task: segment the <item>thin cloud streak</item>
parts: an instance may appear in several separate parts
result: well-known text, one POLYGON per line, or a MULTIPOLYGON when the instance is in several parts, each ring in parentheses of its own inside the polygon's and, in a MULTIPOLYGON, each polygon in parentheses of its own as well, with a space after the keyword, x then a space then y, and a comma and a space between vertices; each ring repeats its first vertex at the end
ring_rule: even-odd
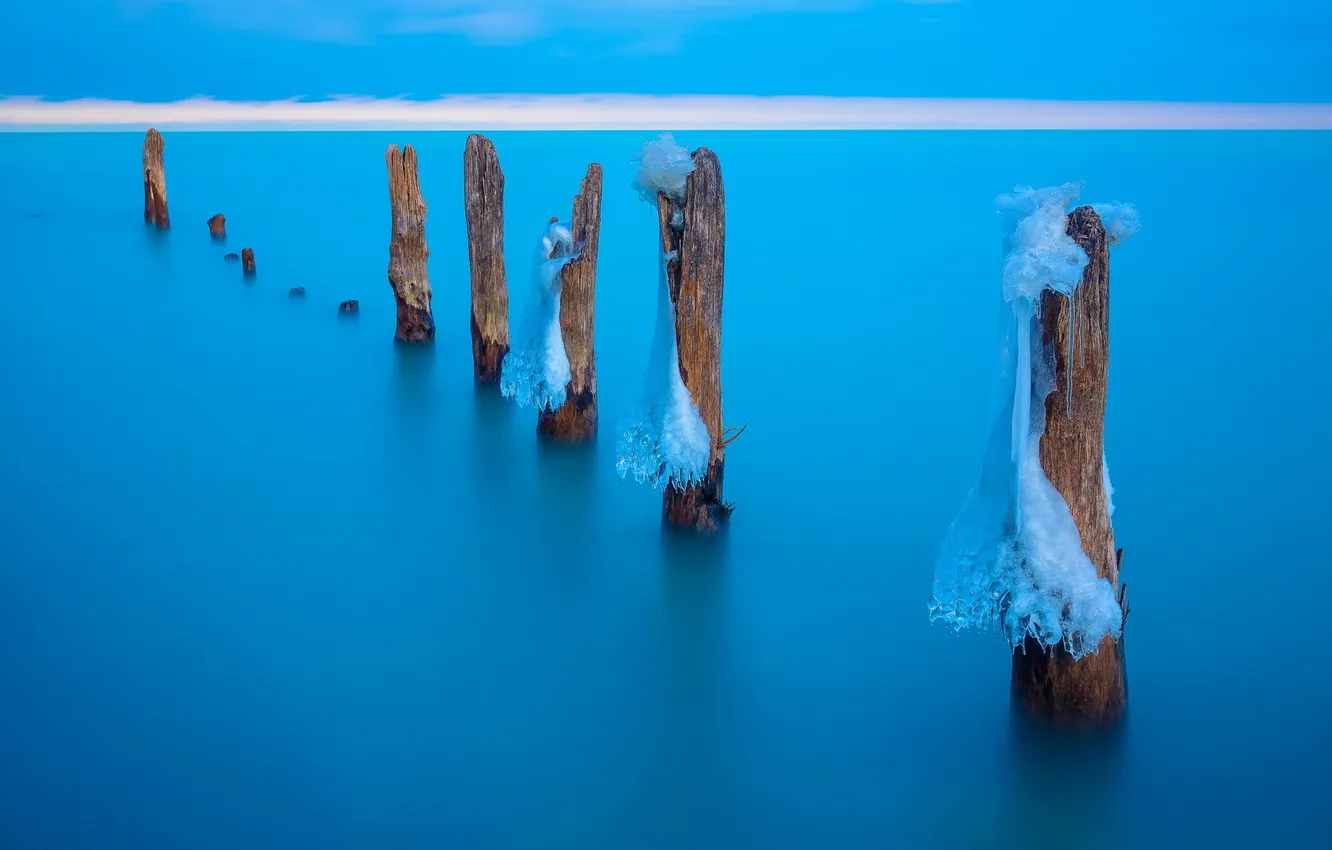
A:
POLYGON ((362 44, 389 34, 449 32, 459 34, 478 44, 523 44, 572 32, 641 39, 660 31, 689 32, 709 22, 788 13, 821 14, 861 10, 873 0, 120 0, 127 8, 140 11, 167 6, 181 6, 222 27, 280 34, 293 38, 362 44))
POLYGON ((431 101, 346 97, 327 100, 229 101, 200 97, 165 103, 88 99, 50 102, 36 97, 0 97, 0 131, 99 130, 143 130, 150 126, 178 131, 243 130, 619 130, 902 130, 1069 129, 1092 130, 1332 130, 1332 103, 1230 103, 973 99, 866 98, 815 96, 680 95, 670 96, 611 94, 605 95, 525 95, 451 96, 431 101))

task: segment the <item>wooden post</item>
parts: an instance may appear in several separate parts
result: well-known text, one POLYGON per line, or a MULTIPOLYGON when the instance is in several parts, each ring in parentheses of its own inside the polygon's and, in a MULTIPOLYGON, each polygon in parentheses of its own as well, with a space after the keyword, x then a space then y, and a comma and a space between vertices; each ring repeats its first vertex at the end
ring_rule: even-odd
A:
POLYGON ((561 274, 560 317, 561 334, 570 365, 571 376, 564 403, 554 412, 542 410, 538 418, 537 432, 562 442, 581 443, 596 437, 598 418, 594 341, 594 313, 602 192, 602 167, 594 162, 589 167, 574 202, 571 224, 573 244, 579 256, 563 268, 561 274))
POLYGON ((145 221, 154 223, 158 229, 169 229, 169 221, 164 160, 164 141, 160 133, 155 129, 148 129, 143 148, 143 171, 145 202, 144 213, 145 221))
POLYGON ((663 252, 678 252, 667 264, 668 289, 674 306, 680 373, 712 441, 708 467, 703 482, 683 489, 668 483, 663 496, 663 520, 673 526, 711 532, 719 529, 731 510, 722 500, 724 457, 721 376, 721 324, 724 266, 725 232, 724 190, 719 162, 713 151, 701 147, 692 154, 695 167, 687 180, 681 230, 676 230, 678 207, 663 192, 658 195, 659 223, 663 252))
POLYGON ((499 383, 503 358, 509 352, 508 301, 504 255, 504 178, 494 146, 485 136, 473 134, 467 139, 464 154, 464 199, 468 233, 471 274, 471 328, 475 380, 484 383, 499 383))
POLYGON ((226 234, 225 219, 224 215, 219 213, 210 218, 207 223, 209 228, 210 236, 215 239, 226 239, 226 234))
POLYGON ((420 188, 417 156, 413 146, 407 145, 400 151, 396 144, 388 146, 386 154, 392 219, 388 278, 394 293, 397 309, 395 339, 406 343, 421 343, 433 341, 435 334, 435 324, 431 311, 432 292, 427 271, 429 251, 425 237, 426 204, 420 188))
MULTIPOLYGON (((1054 390, 1046 397, 1045 430, 1040 442, 1040 460, 1046 476, 1068 504, 1080 536, 1083 550, 1102 578, 1119 588, 1119 565, 1104 486, 1103 447, 1109 352, 1109 259, 1107 234, 1098 214, 1086 205, 1071 212, 1067 232, 1087 253, 1089 261, 1072 299, 1074 345, 1070 356, 1070 299, 1048 290, 1041 295, 1042 344, 1054 355, 1054 390)), ((1074 662, 1061 645, 1047 650, 1029 636, 1013 657, 1012 686, 1014 704, 1027 715, 1060 728, 1102 728, 1116 725, 1126 710, 1127 694, 1122 641, 1104 638, 1097 652, 1074 662)), ((1122 609, 1125 605, 1122 589, 1118 595, 1122 609)))
POLYGON ((243 274, 248 276, 256 274, 256 267, 254 253, 251 248, 246 247, 242 249, 241 255, 243 274))

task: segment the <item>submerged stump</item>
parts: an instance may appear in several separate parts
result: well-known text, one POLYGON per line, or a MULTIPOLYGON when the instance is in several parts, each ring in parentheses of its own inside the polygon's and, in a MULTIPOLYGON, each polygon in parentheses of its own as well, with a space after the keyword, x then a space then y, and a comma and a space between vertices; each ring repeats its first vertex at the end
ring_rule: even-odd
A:
POLYGON ((683 211, 664 192, 658 195, 659 226, 663 251, 675 256, 666 263, 667 284, 674 309, 680 375, 697 408, 710 438, 709 462, 702 482, 683 488, 669 482, 663 496, 663 520, 672 526, 709 532, 719 530, 731 511, 723 499, 724 454, 721 376, 721 325, 725 238, 725 199, 719 160, 709 148, 698 148, 692 155, 695 168, 687 178, 683 211))
POLYGON ((153 223, 158 229, 169 229, 169 221, 164 160, 164 139, 156 129, 148 129, 143 149, 144 211, 144 221, 153 223))
POLYGON ((467 139, 464 154, 464 199, 468 235, 471 276, 471 330, 475 380, 484 383, 499 383, 503 359, 509 350, 508 297, 504 256, 504 178, 493 143, 483 136, 473 134, 467 139))
POLYGON ((598 418, 594 341, 594 317, 602 190, 602 166, 595 163, 589 165, 579 193, 574 200, 571 224, 572 238, 577 257, 561 270, 560 311, 559 320, 562 339, 569 362, 571 375, 564 402, 556 411, 543 410, 538 417, 538 432, 562 442, 579 443, 593 439, 596 435, 598 418))
MULTIPOLYGON (((1045 430, 1040 441, 1040 461, 1046 476, 1067 503, 1078 530, 1082 548, 1102 579, 1119 588, 1119 558, 1116 552, 1104 479, 1104 436, 1109 350, 1109 244, 1102 220, 1090 206, 1082 206, 1070 213, 1067 232, 1090 258, 1072 298, 1047 290, 1041 294, 1041 334, 1044 347, 1054 356, 1054 388, 1045 401, 1045 430)), ((1060 728, 1104 728, 1117 724, 1126 710, 1127 698, 1123 643, 1106 636, 1096 652, 1075 661, 1061 644, 1047 649, 1030 636, 1013 657, 1011 688, 1015 706, 1027 715, 1060 728)), ((1122 609, 1125 604, 1122 587, 1118 596, 1122 609)))
POLYGON ((210 218, 207 223, 209 228, 210 236, 215 239, 226 239, 225 216, 219 213, 210 218))
POLYGON ((256 267, 254 253, 251 248, 246 247, 242 249, 241 256, 243 274, 247 275, 254 275, 256 272, 256 267))
POLYGON ((420 187, 417 156, 413 146, 407 145, 400 151, 397 145, 390 145, 386 152, 392 220, 388 279, 394 293, 397 309, 395 339, 406 343, 421 343, 433 341, 435 334, 435 324, 431 311, 432 293, 427 270, 429 251, 425 237, 426 205, 420 187))

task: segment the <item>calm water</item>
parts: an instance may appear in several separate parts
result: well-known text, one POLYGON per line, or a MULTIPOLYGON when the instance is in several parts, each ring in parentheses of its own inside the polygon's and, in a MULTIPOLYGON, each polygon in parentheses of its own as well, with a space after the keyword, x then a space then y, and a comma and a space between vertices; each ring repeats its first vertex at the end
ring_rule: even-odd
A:
POLYGON ((707 543, 662 536, 658 494, 615 477, 613 424, 646 360, 655 310, 655 216, 627 187, 641 133, 494 134, 507 177, 507 240, 514 318, 524 306, 532 245, 550 214, 566 215, 588 160, 607 167, 596 336, 603 435, 594 450, 541 449, 532 416, 472 387, 460 133, 166 134, 171 232, 143 227, 139 134, 0 135, 0 845, 10 848, 352 848, 1287 847, 1325 846, 1332 716, 1327 625, 1332 336, 1325 250, 1332 219, 1332 134, 683 133, 682 143, 714 147, 723 162, 728 206, 724 379, 727 424, 750 426, 729 452, 726 494, 739 504, 728 536, 707 543), (1085 200, 1135 200, 1145 231, 1115 253, 1108 453, 1133 612, 1127 630, 1131 716, 1121 740, 1103 751, 1076 752, 1015 739, 1009 728, 1007 651, 1000 641, 930 627, 926 615, 935 551, 978 470, 997 355, 998 192, 1085 179, 1085 200), (384 149, 408 141, 420 150, 439 338, 433 350, 394 347, 384 149), (251 284, 221 254, 253 246, 260 273, 251 284), (226 245, 209 242, 205 220, 219 210, 229 219, 226 245), (361 299, 359 319, 335 315, 345 298, 361 299))

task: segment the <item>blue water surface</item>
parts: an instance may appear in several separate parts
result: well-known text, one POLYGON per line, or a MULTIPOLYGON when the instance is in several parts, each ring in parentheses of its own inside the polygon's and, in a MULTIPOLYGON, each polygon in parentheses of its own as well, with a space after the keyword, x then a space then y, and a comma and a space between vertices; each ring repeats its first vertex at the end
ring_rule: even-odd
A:
POLYGON ((143 226, 139 134, 0 134, 0 846, 81 850, 459 848, 463 849, 1324 847, 1332 740, 1332 660, 1326 635, 1332 344, 1325 244, 1332 229, 1332 135, 1271 133, 679 133, 684 145, 713 147, 724 167, 728 219, 723 371, 727 425, 750 426, 727 452, 726 496, 738 503, 729 535, 709 542, 662 534, 659 493, 616 478, 613 425, 647 360, 657 288, 655 213, 628 188, 641 133, 494 133, 507 178, 506 230, 513 317, 521 316, 533 247, 550 215, 566 216, 588 161, 607 168, 596 316, 602 435, 593 449, 540 446, 533 416, 472 385, 460 133, 166 133, 170 232, 143 226), (1005 644, 928 625, 934 555, 979 466, 998 355, 999 192, 1084 179, 1086 201, 1136 201, 1145 229, 1113 255, 1108 453, 1132 611, 1126 632, 1131 712, 1121 739, 1093 751, 1017 738, 1010 729, 1005 644), (385 146, 405 141, 420 151, 438 339, 433 349, 394 346, 385 146), (221 255, 248 245, 258 258, 252 282, 221 255), (210 241, 205 220, 220 211, 229 221, 226 243, 210 241), (360 317, 339 318, 338 301, 360 299, 360 317))

